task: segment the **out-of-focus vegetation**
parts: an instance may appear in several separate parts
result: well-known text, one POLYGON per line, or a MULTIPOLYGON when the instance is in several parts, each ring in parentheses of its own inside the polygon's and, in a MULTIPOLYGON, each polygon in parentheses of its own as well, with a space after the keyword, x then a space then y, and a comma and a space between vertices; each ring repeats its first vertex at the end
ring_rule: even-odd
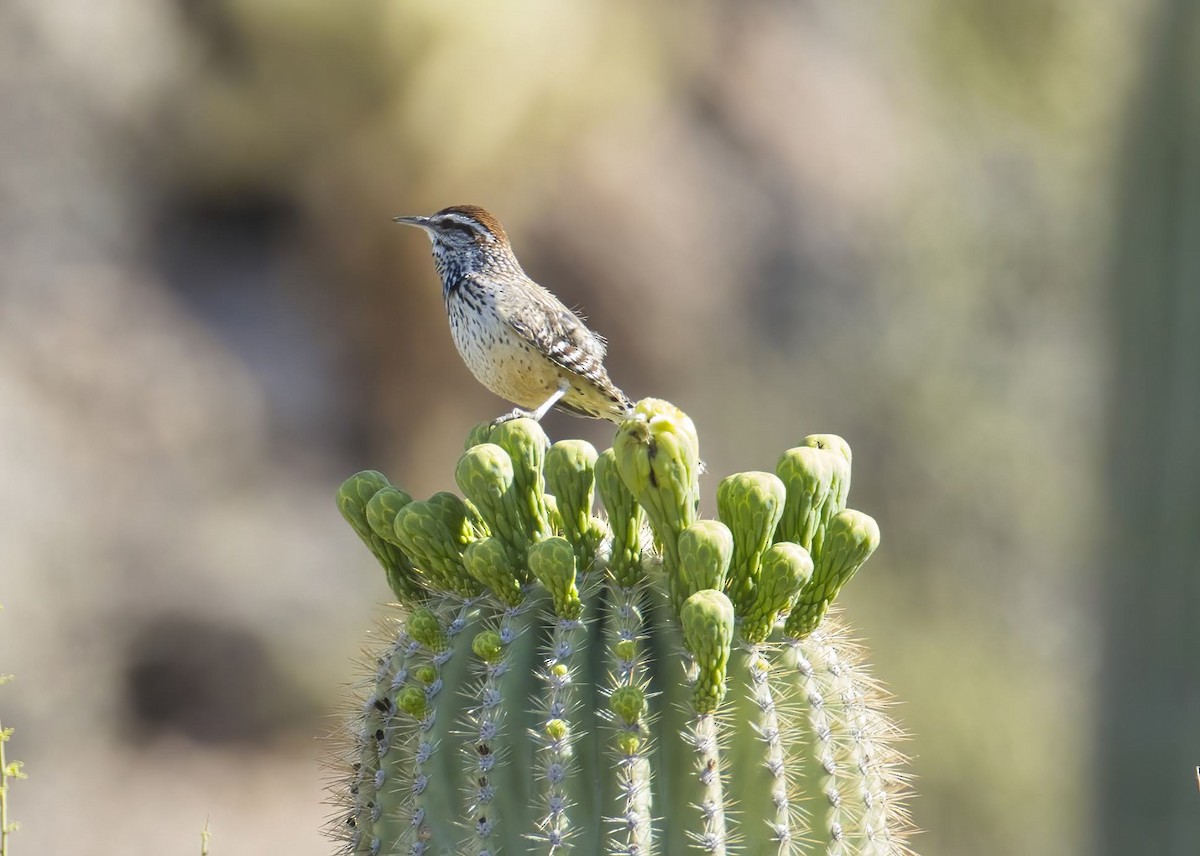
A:
MULTIPOLYGON (((1187 0, 1145 2, 930 0, 905 4, 774 3, 647 4, 250 1, 88 4, 16 0, 0 8, 0 586, 9 619, 0 630, 0 671, 19 673, 2 716, 32 776, 20 789, 21 846, 32 852, 167 852, 190 840, 207 815, 224 852, 322 853, 318 734, 376 601, 387 596, 328 503, 342 473, 370 466, 398 474, 417 494, 450 487, 444 469, 469 425, 508 408, 474 383, 452 349, 425 240, 393 227, 389 217, 475 201, 501 216, 529 273, 586 311, 611 344, 611 374, 630 395, 671 398, 697 420, 711 472, 772 467, 774 452, 817 430, 843 434, 855 448, 855 492, 889 535, 879 555, 844 595, 913 736, 920 853, 1195 852, 1200 838, 1187 773, 1197 760, 1194 640, 1197 395, 1197 16, 1187 0)), ((609 427, 550 417, 547 432, 610 444, 609 427)))

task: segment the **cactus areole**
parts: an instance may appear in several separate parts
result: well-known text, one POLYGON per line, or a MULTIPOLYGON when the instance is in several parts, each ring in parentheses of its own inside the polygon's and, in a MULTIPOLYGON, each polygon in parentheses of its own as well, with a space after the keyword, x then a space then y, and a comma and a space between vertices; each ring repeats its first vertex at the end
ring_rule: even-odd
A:
POLYGON ((383 620, 382 643, 349 725, 349 747, 339 773, 334 836, 347 854, 678 854, 907 853, 908 823, 896 728, 884 714, 882 692, 829 606, 879 544, 879 529, 869 516, 846 508, 850 479, 850 446, 834 435, 812 435, 782 455, 775 473, 749 472, 728 476, 718 492, 719 520, 698 520, 699 443, 693 421, 668 402, 648 398, 638 403, 603 454, 578 439, 550 444, 538 423, 525 418, 475 427, 453 472, 463 497, 446 492, 416 501, 374 470, 352 475, 336 494, 340 511, 382 566, 398 607, 383 620), (593 514, 597 495, 605 515, 593 514))

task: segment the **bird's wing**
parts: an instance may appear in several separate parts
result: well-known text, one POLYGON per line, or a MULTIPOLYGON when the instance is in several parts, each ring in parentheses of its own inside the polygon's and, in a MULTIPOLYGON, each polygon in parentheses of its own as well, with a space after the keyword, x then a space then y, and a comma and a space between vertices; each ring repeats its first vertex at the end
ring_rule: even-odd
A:
POLYGON ((603 371, 602 364, 606 350, 604 339, 587 328, 579 317, 545 289, 530 283, 534 287, 522 290, 519 301, 498 299, 497 308, 501 315, 518 334, 560 366, 576 374, 592 377, 603 371))

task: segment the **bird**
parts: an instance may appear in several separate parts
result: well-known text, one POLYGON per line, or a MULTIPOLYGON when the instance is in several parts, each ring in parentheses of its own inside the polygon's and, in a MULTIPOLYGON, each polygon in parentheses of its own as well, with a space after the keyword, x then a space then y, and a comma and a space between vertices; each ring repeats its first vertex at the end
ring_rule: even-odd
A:
POLYGON ((606 340, 586 326, 583 318, 526 275, 516 257, 503 226, 490 212, 476 205, 454 205, 427 216, 396 216, 394 222, 423 229, 431 241, 434 264, 440 277, 452 338, 462 359, 478 381, 495 394, 517 405, 517 409, 495 420, 495 425, 512 418, 528 417, 538 421, 554 406, 570 413, 620 423, 634 404, 611 380, 604 365, 606 340))

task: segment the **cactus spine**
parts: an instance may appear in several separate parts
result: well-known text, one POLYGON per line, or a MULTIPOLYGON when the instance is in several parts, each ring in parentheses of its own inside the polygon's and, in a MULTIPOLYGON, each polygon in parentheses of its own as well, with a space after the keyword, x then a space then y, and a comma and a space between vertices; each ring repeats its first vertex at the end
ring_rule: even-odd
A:
POLYGON ((783 455, 775 473, 740 473, 723 480, 718 492, 719 520, 698 520, 699 445, 691 419, 669 403, 647 398, 620 425, 612 448, 600 454, 583 441, 549 442, 537 423, 522 419, 474 428, 454 473, 465 500, 448 493, 415 501, 372 470, 350 477, 337 492, 339 509, 380 563, 400 606, 350 729, 353 743, 340 789, 337 837, 350 854, 517 853, 642 854, 815 852, 874 854, 904 853, 908 827, 896 727, 881 713, 880 693, 829 606, 879 543, 878 529, 867 515, 847 509, 851 450, 837 436, 816 434, 783 455), (591 514, 597 493, 608 518, 591 514), (824 800, 820 815, 802 808, 824 800))

